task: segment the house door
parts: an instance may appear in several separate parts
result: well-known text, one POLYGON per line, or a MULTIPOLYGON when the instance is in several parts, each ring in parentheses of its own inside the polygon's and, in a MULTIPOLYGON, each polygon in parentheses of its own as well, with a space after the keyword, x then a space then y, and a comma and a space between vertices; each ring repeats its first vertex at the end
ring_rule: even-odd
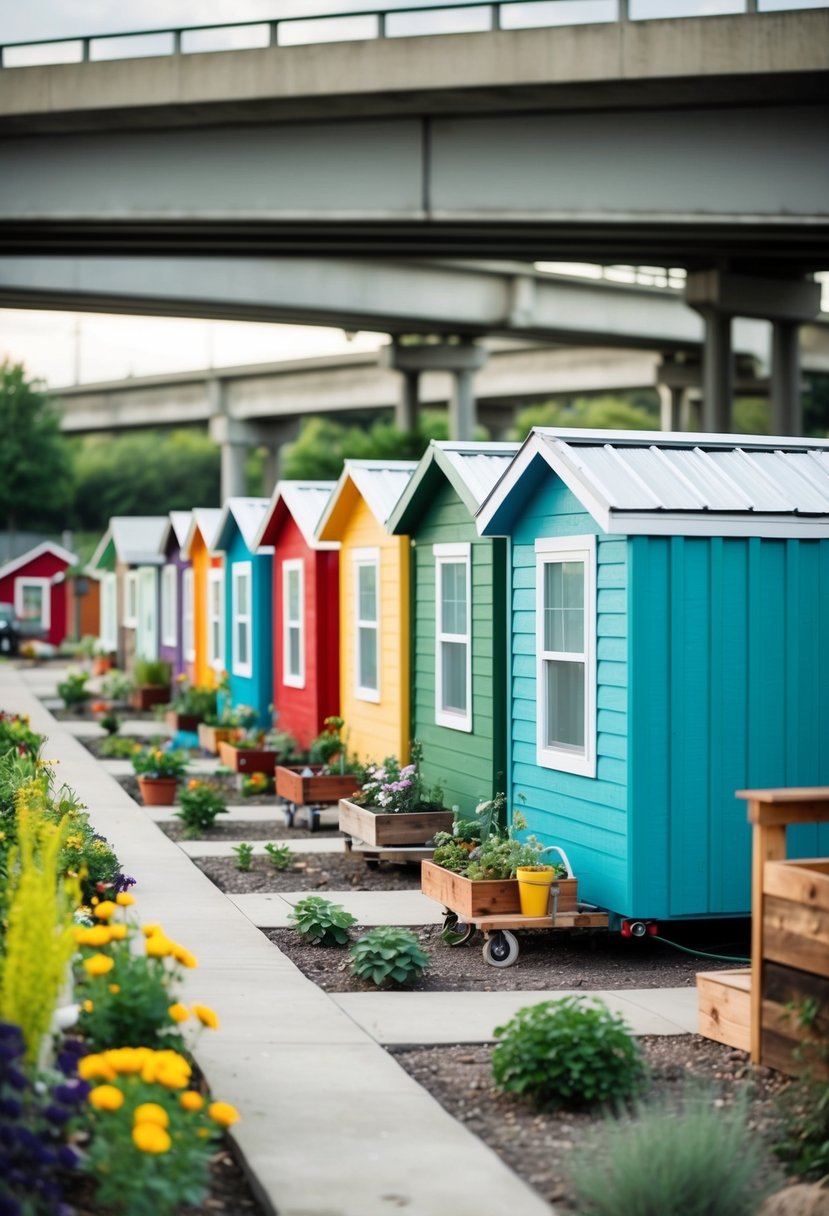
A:
POLYGON ((151 660, 157 659, 158 655, 157 586, 157 571, 151 567, 143 567, 138 569, 138 605, 136 639, 136 657, 151 660))

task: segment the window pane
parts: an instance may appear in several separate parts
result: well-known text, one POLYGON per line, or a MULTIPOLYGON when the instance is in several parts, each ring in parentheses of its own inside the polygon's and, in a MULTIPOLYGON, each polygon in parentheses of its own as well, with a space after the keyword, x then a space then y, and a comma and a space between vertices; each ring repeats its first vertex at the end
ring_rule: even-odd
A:
POLYGON ((377 657, 377 632, 375 628, 361 626, 358 631, 359 652, 358 665, 358 682, 360 687, 372 690, 376 690, 378 686, 377 657))
POLYGON ((22 618, 29 623, 41 625, 43 616, 43 603, 44 589, 40 586, 23 586, 22 595, 22 618))
POLYGON ((358 612, 360 621, 377 621, 377 569, 375 565, 362 565, 358 565, 358 612))
POLYGON ((237 614, 241 616, 248 616, 249 608, 249 581, 247 575, 239 575, 237 582, 237 614))
POLYGON ((298 627, 292 626, 289 630, 289 673, 294 676, 299 676, 300 672, 300 631, 298 627))
POLYGON ((544 566, 544 649, 548 651, 583 653, 584 645, 584 564, 580 562, 547 562, 544 566))
POLYGON ((467 709, 467 643, 443 642, 441 646, 442 660, 442 709, 464 713, 467 709))
POLYGON ((237 622, 237 662, 241 664, 247 664, 249 660, 248 633, 248 627, 247 622, 237 622))
POLYGON ((465 634, 467 630, 466 577, 466 563, 441 563, 441 593, 442 633, 465 634))
POLYGON ((545 673, 546 717, 546 746, 558 746, 584 750, 585 664, 576 662, 548 661, 544 663, 545 673))

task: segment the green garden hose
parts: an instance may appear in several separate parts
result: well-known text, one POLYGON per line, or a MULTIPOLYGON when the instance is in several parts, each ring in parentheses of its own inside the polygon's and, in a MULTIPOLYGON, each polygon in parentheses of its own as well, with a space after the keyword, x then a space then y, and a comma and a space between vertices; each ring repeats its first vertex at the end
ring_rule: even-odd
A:
POLYGON ((718 961, 729 962, 749 965, 751 961, 750 958, 727 956, 689 948, 658 935, 651 935, 651 940, 658 941, 673 947, 688 954, 711 959, 718 961))

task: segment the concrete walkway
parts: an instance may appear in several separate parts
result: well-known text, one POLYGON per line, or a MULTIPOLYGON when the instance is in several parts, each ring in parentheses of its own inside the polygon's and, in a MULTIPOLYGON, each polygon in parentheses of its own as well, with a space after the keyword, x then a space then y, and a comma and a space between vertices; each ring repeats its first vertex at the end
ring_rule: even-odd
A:
MULTIPOLYGON (((394 925, 410 926, 442 923, 444 916, 443 908, 418 890, 381 891, 325 890, 324 897, 342 906, 356 917, 358 924, 363 926, 394 925)), ((227 896, 260 930, 290 926, 289 914, 296 903, 313 892, 297 891, 268 894, 232 894, 227 896)))
MULTIPOLYGON (((345 851, 344 840, 339 837, 275 839, 273 843, 279 846, 286 846, 292 853, 340 854, 345 851)), ((242 836, 237 840, 185 840, 178 842, 180 848, 190 857, 207 858, 233 857, 235 846, 244 841, 242 836)), ((265 855, 266 840, 251 842, 254 855, 265 855)))

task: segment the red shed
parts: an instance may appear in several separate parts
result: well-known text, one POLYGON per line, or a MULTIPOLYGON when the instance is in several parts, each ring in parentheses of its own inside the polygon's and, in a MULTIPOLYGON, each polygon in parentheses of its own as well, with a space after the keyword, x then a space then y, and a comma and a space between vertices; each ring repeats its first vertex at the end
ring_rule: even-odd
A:
POLYGON ((321 731, 325 718, 339 712, 339 544, 317 541, 314 534, 335 482, 279 481, 275 488, 254 546, 273 546, 273 615, 274 695, 278 729, 289 731, 303 748, 321 731))
POLYGON ((23 639, 31 638, 45 641, 57 646, 65 639, 67 632, 67 590, 65 576, 66 569, 78 563, 78 557, 56 543, 46 541, 0 566, 0 602, 12 604, 22 625, 21 632, 23 639))

